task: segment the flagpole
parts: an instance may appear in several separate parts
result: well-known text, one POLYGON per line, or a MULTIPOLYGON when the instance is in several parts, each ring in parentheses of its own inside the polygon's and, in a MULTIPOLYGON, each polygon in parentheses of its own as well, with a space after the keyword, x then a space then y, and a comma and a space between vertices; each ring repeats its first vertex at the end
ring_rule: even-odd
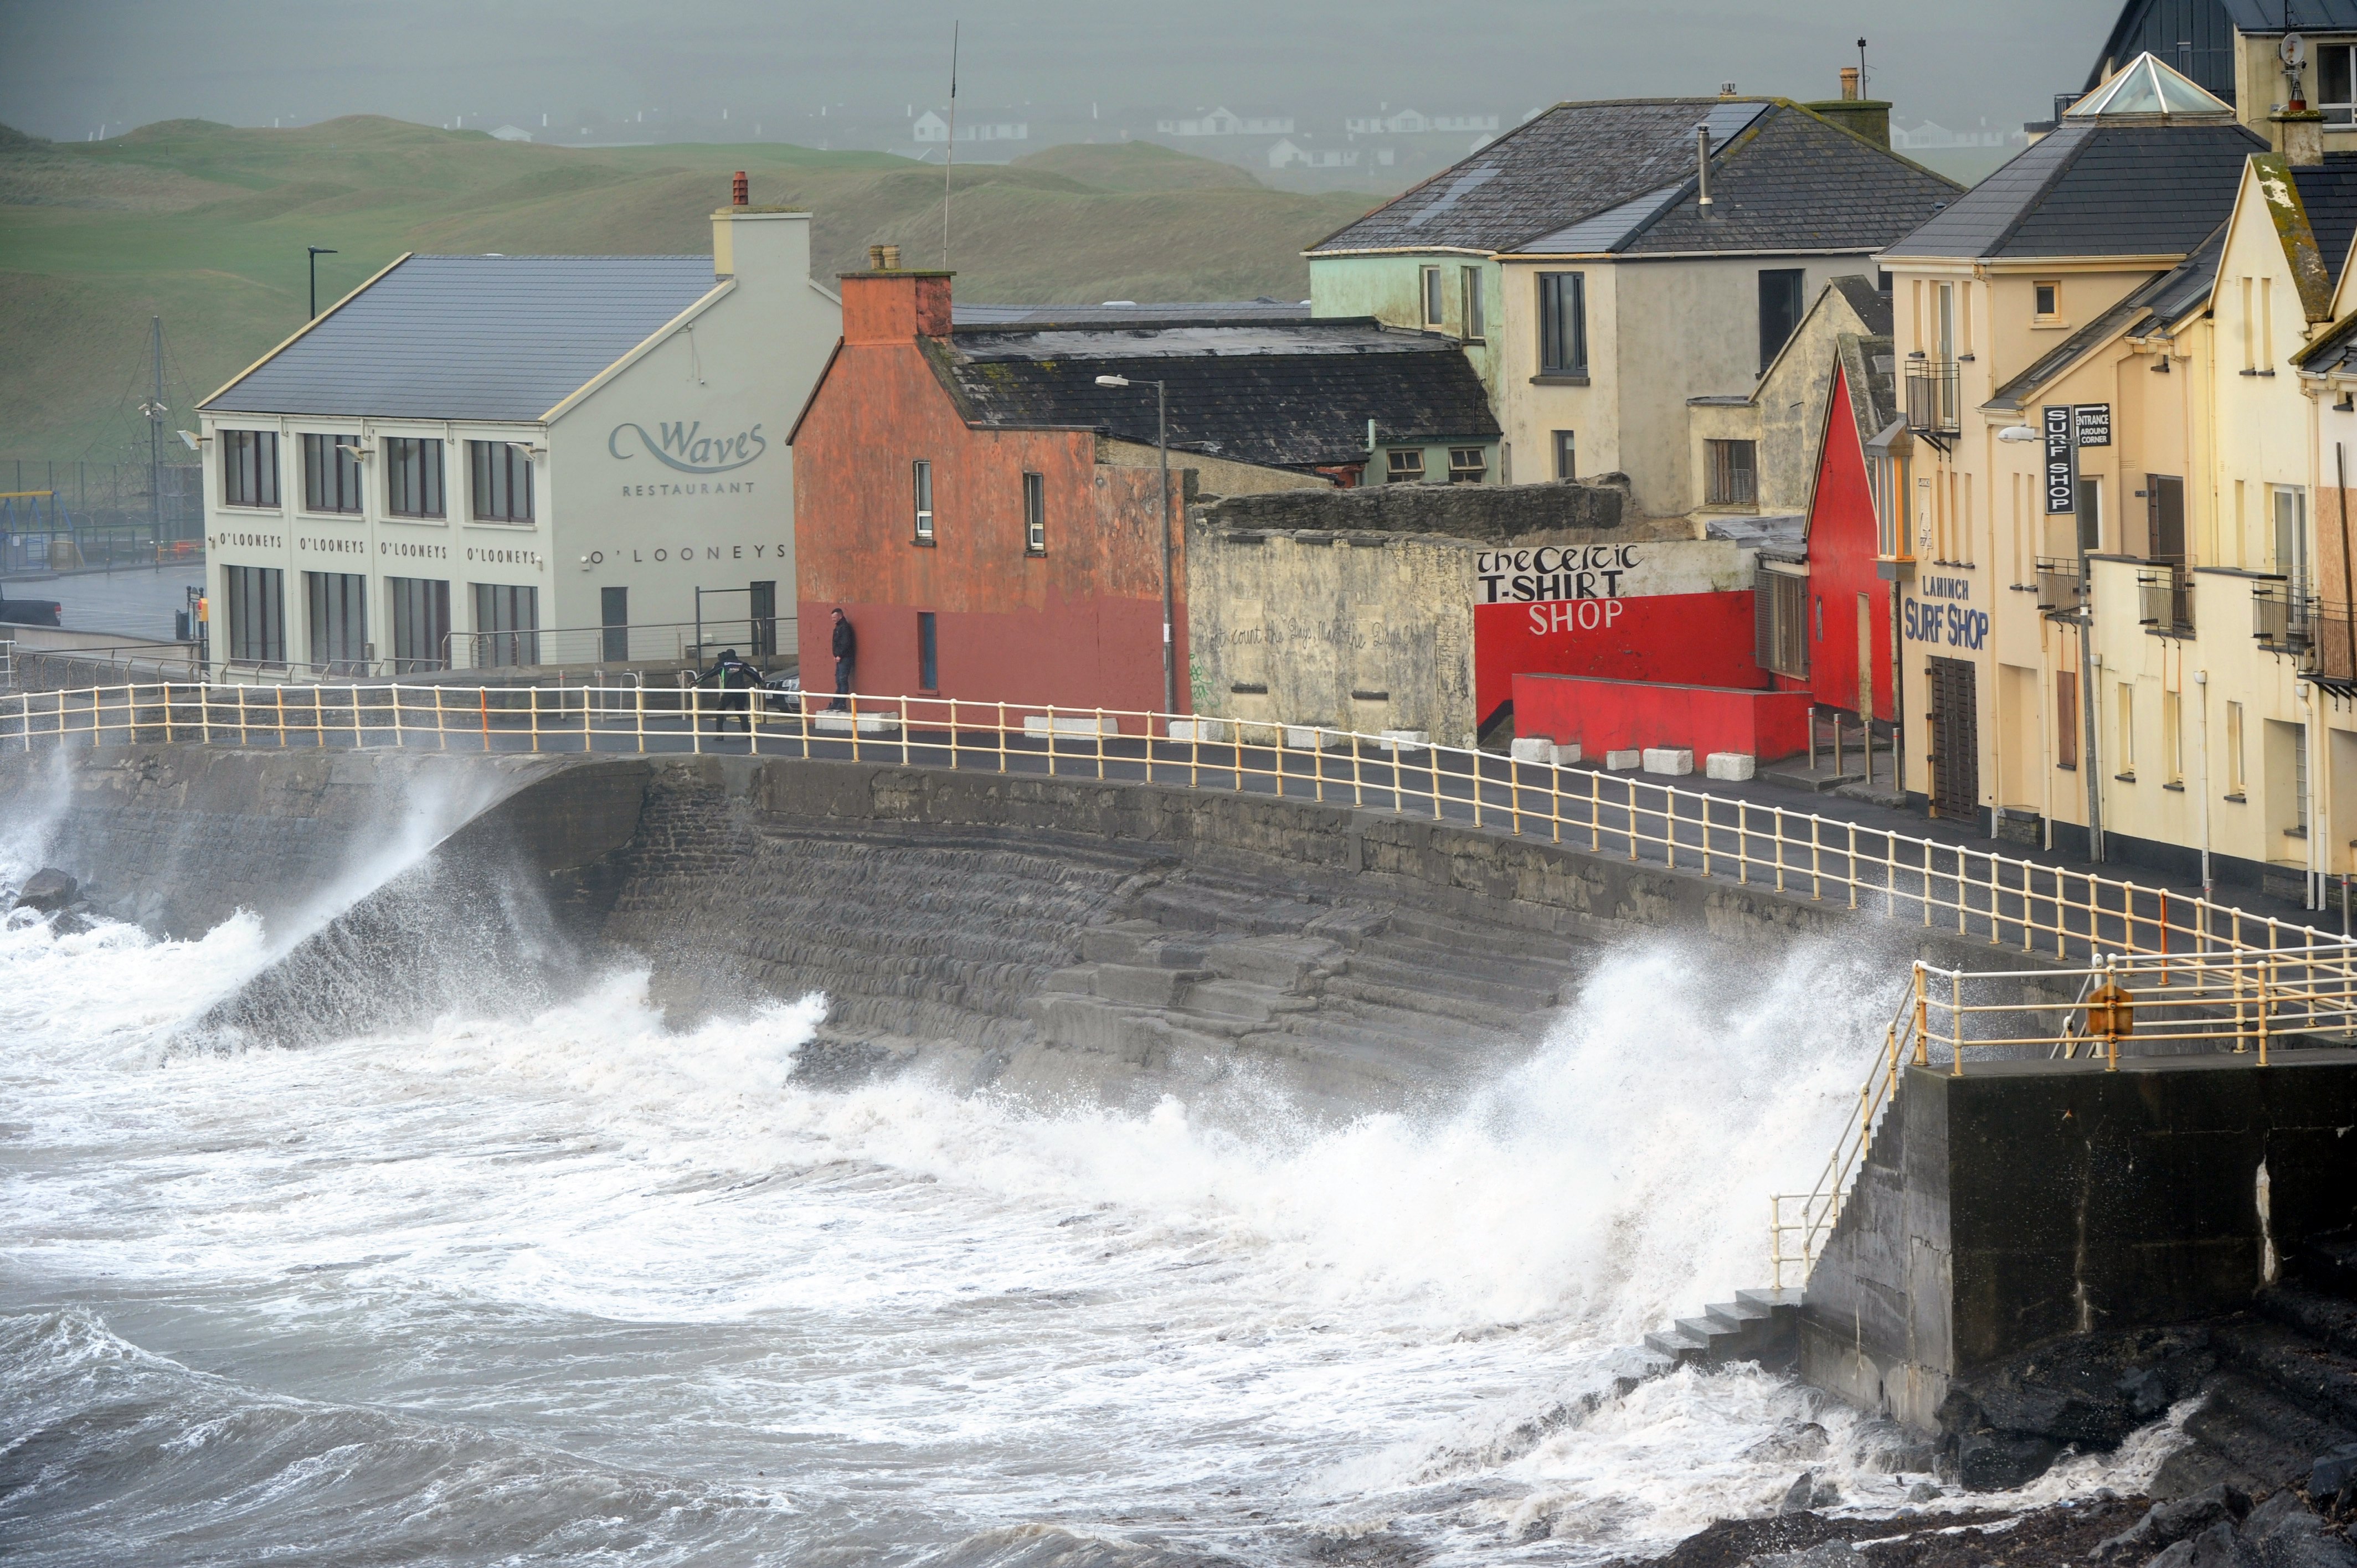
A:
POLYGON ((956 93, 959 23, 953 20, 952 61, 950 86, 948 129, 944 167, 943 240, 942 267, 944 271, 950 269, 951 245, 950 214, 951 194, 951 177, 954 160, 955 103, 956 93))

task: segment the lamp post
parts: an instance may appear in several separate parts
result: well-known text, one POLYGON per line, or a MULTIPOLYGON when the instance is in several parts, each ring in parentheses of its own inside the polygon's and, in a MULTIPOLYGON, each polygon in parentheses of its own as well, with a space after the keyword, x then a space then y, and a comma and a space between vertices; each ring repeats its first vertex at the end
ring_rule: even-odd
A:
MULTIPOLYGON (((1156 387, 1157 402, 1157 451, 1159 459, 1161 526, 1160 556, 1162 613, 1163 710, 1166 714, 1177 713, 1172 565, 1173 544, 1170 514, 1168 453, 1167 435, 1167 381, 1156 380, 1143 383, 1156 387)), ((1125 389, 1135 384, 1130 378, 1102 374, 1095 378, 1098 386, 1125 389)))
POLYGON ((309 289, 309 317, 315 320, 318 313, 317 303, 317 257, 321 254, 333 254, 340 252, 333 249, 308 245, 309 289))

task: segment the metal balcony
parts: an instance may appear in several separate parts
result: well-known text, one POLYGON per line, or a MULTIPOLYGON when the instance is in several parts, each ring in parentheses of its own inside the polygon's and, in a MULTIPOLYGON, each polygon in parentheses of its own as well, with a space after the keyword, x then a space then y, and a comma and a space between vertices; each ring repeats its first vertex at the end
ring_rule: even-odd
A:
POLYGON ((2145 625, 2169 635, 2190 635, 2193 630, 2191 584, 2182 566, 2160 565, 2139 572, 2140 621, 2145 625))
POLYGON ((2037 561, 2037 581, 2038 608, 2044 613, 2075 614, 2084 602, 2084 588, 2078 561, 2072 559, 2041 559, 2037 561))
POLYGON ((1910 360, 1905 372, 1907 427, 1910 433, 1933 438, 1956 435, 1960 430, 1959 367, 1953 361, 1910 360))
POLYGON ((2252 590, 2253 636, 2263 646, 2276 651, 2304 652, 2313 645, 2314 601, 2293 582, 2286 581, 2255 584, 2252 590))

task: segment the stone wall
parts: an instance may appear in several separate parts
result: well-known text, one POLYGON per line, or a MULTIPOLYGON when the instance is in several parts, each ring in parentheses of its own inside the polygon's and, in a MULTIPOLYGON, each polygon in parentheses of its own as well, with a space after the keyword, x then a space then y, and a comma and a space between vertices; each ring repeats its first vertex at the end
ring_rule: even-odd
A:
POLYGON ((1424 533, 1441 534, 1493 547, 1512 543, 1553 542, 1555 535, 1616 528, 1637 520, 1625 476, 1607 475, 1593 479, 1511 486, 1470 485, 1386 485, 1342 489, 1324 489, 1231 496, 1207 510, 1207 521, 1215 527, 1424 533))

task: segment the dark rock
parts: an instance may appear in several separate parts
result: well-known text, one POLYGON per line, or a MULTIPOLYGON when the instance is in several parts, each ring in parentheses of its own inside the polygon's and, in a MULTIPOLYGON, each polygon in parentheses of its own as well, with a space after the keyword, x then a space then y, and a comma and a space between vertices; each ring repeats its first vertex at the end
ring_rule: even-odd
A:
POLYGON ((2311 1500, 2319 1500, 2337 1496, 2357 1479, 2357 1449, 2343 1449, 2318 1460, 2311 1468, 2305 1488, 2311 1500))
POLYGON ((1976 1491, 2008 1489, 2027 1484, 2044 1473, 2060 1452, 2061 1445, 2044 1436, 1982 1429, 1959 1437, 1955 1449, 1957 1479, 1964 1489, 1976 1491))
POLYGON ((1813 1509, 1824 1509, 1837 1505, 1842 1498, 1837 1486, 1830 1482, 1821 1482, 1816 1487, 1811 1498, 1810 1506, 1813 1509))
POLYGON ((1779 1515, 1803 1512, 1811 1508, 1815 1490, 1815 1473, 1804 1471, 1790 1486, 1781 1498, 1776 1510, 1779 1515))
POLYGON ((1829 1446, 1829 1438, 1825 1429, 1820 1423, 1788 1422, 1772 1434, 1756 1442, 1744 1450, 1744 1457, 1764 1462, 1782 1462, 1810 1460, 1824 1457, 1829 1446))
POLYGON ((2296 1493, 2287 1488, 2274 1495, 2251 1513, 2241 1530, 2241 1540, 2263 1568, 2357 1568, 2357 1551, 2346 1538, 2313 1512, 2296 1493))
POLYGON ((2168 1382, 2156 1369, 2147 1367, 2133 1369, 2119 1380, 2117 1390, 2132 1416, 2140 1421, 2153 1418, 2166 1411, 2171 1402, 2168 1382))
POLYGON ((2184 1541, 2216 1525, 2238 1523, 2250 1514, 2252 1506, 2247 1495, 2222 1482, 2196 1494, 2153 1506, 2135 1526, 2099 1543, 2091 1554, 2097 1559, 2132 1559, 2184 1541))
POLYGON ((1846 1540, 1835 1539, 1823 1541, 1803 1551, 1762 1555, 1749 1560, 1753 1568, 1859 1568, 1864 1559, 1846 1540))
POLYGON ((43 868, 27 880, 13 908, 28 908, 46 913, 56 912, 73 903, 79 892, 79 884, 73 876, 55 868, 43 868))
POLYGON ((1944 1495, 1942 1487, 1929 1480, 1914 1484, 1910 1487, 1906 1495, 1908 1502, 1920 1503, 1937 1499, 1944 1495))

